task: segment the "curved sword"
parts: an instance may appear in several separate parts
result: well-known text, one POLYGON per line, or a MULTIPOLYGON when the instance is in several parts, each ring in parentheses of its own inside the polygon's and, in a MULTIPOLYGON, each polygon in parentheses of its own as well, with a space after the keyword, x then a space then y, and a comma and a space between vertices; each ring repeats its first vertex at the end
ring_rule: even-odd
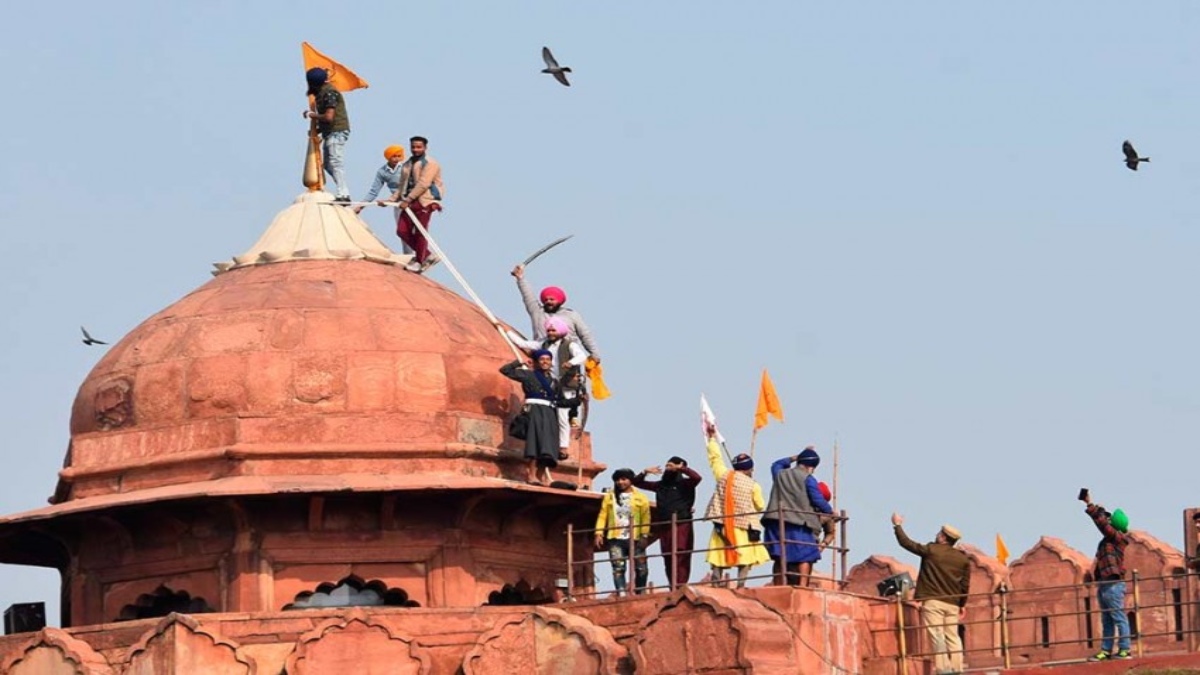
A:
POLYGON ((527 258, 525 260, 522 264, 523 266, 527 266, 533 261, 554 247, 572 238, 575 235, 570 235, 557 239, 554 241, 538 250, 527 258))

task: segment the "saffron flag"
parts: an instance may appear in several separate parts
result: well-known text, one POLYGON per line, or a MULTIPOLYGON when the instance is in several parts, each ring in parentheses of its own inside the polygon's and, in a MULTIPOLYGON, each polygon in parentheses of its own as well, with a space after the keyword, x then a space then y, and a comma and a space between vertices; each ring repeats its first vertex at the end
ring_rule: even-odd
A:
POLYGON ((343 65, 335 61, 317 50, 306 42, 302 42, 302 51, 305 71, 314 68, 324 68, 329 74, 328 82, 334 86, 338 91, 345 92, 360 88, 369 88, 368 82, 343 65))
POLYGON ((782 423, 784 420, 782 407, 777 394, 765 368, 762 374, 759 396, 755 414, 754 430, 756 431, 767 425, 770 417, 774 417, 782 423))
POLYGON ((725 439, 718 429, 716 417, 709 405, 704 394, 701 394, 701 412, 702 432, 707 438, 707 428, 711 425, 716 431, 715 437, 720 444, 725 445, 725 439))
POLYGON ((996 557, 1002 564, 1007 565, 1007 560, 1009 556, 1009 552, 1004 542, 999 533, 997 533, 995 541, 996 547, 996 557))
POLYGON ((609 398, 611 393, 603 378, 603 370, 602 365, 589 356, 586 361, 585 365, 585 369, 587 377, 592 383, 592 397, 596 400, 603 400, 609 398))

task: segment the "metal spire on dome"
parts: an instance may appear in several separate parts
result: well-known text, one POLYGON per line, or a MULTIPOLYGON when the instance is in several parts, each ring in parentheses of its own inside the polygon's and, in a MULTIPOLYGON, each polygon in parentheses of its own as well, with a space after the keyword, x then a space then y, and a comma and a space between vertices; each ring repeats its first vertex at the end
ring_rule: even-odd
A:
POLYGON ((395 253, 376 237, 354 211, 341 204, 334 203, 332 194, 322 191, 310 191, 298 196, 293 204, 280 212, 255 244, 243 254, 233 256, 232 260, 214 263, 214 275, 242 267, 297 260, 363 259, 386 264, 403 265, 411 261, 411 256, 395 253))

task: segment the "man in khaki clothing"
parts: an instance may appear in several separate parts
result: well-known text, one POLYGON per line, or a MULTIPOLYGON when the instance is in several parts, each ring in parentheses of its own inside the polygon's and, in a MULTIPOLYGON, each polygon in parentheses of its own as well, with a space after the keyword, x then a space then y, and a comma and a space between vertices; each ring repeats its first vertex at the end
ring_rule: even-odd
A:
POLYGON ((965 553, 955 547, 962 534, 951 525, 943 525, 933 542, 919 545, 908 537, 902 527, 903 517, 893 512, 892 520, 897 541, 905 549, 921 557, 921 562, 914 599, 921 602, 921 616, 935 652, 935 672, 941 675, 963 672, 963 646, 958 632, 959 622, 963 615, 969 589, 970 573, 969 560, 965 553))

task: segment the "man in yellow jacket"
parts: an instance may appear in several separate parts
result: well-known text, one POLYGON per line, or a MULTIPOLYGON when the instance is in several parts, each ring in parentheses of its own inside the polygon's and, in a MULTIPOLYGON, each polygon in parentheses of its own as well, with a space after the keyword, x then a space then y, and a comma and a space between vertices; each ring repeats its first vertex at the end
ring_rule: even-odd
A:
POLYGON ((645 594, 648 577, 648 564, 645 552, 650 531, 650 504, 648 498, 633 487, 634 472, 626 467, 613 473, 614 489, 604 494, 596 523, 595 546, 597 550, 607 548, 612 565, 614 586, 618 597, 627 589, 626 567, 628 557, 634 556, 636 594, 645 594))

